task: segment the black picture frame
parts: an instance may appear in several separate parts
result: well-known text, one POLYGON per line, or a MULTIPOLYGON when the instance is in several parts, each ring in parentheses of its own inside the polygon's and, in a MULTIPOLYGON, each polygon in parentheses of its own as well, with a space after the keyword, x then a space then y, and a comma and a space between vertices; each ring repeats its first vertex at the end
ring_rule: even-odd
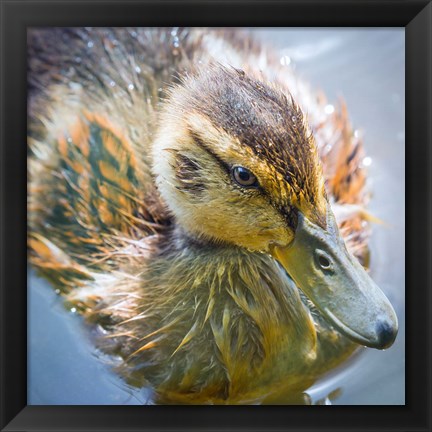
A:
POLYGON ((417 431, 431 431, 431 257, 431 100, 432 4, 426 0, 328 1, 324 0, 270 1, 203 1, 199 2, 147 1, 42 1, 1 0, 1 239, 1 279, 0 302, 1 312, 0 425, 1 431, 96 430, 159 430, 229 430, 268 431, 274 430, 417 431), (27 406, 27 331, 26 180, 26 102, 26 29, 30 26, 154 26, 177 25, 206 26, 313 26, 406 27, 406 282, 407 288, 406 311, 407 318, 406 355, 406 406, 334 406, 330 408, 295 406, 57 406, 27 406))

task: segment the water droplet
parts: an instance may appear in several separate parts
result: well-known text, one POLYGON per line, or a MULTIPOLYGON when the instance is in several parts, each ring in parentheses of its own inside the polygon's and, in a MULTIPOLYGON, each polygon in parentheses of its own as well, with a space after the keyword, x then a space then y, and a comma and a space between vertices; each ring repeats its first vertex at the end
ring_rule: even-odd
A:
POLYGON ((163 89, 162 88, 158 88, 158 92, 162 92, 163 89))
POLYGON ((137 32, 133 31, 132 30, 131 35, 134 39, 135 38, 137 37, 137 32))
POLYGON ((130 90, 134 90, 134 86, 131 82, 128 86, 129 91, 130 90))
POLYGON ((104 327, 99 324, 98 324, 96 328, 96 331, 100 333, 100 334, 104 334, 104 335, 108 334, 108 332, 104 327))
POLYGON ((297 116, 293 115, 291 118, 292 122, 295 123, 297 122, 297 116))
POLYGON ((60 294, 61 290, 60 292, 60 289, 56 289, 55 292, 56 294, 60 294))
POLYGON ((362 162, 363 166, 367 167, 371 165, 372 164, 372 160, 371 157, 368 156, 364 158, 362 162))
POLYGON ((291 58, 289 56, 285 55, 280 58, 280 64, 284 66, 286 66, 290 64, 291 62, 291 58))
POLYGON ((82 89, 82 85, 76 82, 72 81, 69 82, 69 86, 73 91, 77 92, 81 90, 82 89))
POLYGON ((77 63, 81 63, 82 60, 81 57, 78 56, 74 58, 74 61, 77 63))
POLYGON ((69 135, 66 140, 67 140, 68 143, 72 143, 72 139, 69 135))
POLYGON ((333 105, 329 104, 325 106, 324 110, 327 115, 328 113, 328 115, 333 113, 335 109, 333 105))
POLYGON ((69 310, 73 313, 77 313, 75 312, 77 311, 75 307, 73 307, 69 310))
POLYGON ((113 87, 117 84, 113 81, 110 81, 109 85, 112 87, 113 87))
POLYGON ((359 130, 355 130, 354 133, 354 137, 359 138, 360 137, 360 133, 359 130))
POLYGON ((141 68, 138 66, 136 66, 135 69, 136 73, 139 73, 137 74, 141 73, 141 68))
POLYGON ((179 27, 174 27, 172 31, 171 30, 171 34, 173 37, 177 36, 178 28, 179 27))
POLYGON ((92 48, 94 46, 94 42, 93 41, 89 41, 87 44, 88 49, 89 48, 92 48))

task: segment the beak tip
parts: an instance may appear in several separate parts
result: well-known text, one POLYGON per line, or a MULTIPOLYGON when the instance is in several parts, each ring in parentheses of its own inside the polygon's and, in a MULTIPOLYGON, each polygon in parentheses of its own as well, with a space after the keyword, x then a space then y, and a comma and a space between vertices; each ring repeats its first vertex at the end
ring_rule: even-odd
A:
POLYGON ((390 323, 392 322, 382 320, 377 322, 376 329, 376 333, 378 336, 377 349, 385 349, 390 347, 394 342, 396 338, 398 331, 398 327, 396 323, 390 323))

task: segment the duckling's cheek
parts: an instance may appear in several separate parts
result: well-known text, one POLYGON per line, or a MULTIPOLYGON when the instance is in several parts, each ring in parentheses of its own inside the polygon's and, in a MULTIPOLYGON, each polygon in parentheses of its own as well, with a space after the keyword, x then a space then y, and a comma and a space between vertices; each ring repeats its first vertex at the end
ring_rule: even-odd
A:
POLYGON ((255 251, 267 251, 270 243, 276 239, 282 240, 286 245, 290 240, 285 224, 281 217, 263 201, 259 198, 243 197, 239 196, 237 191, 233 191, 228 187, 207 187, 199 194, 195 194, 194 200, 182 203, 182 209, 177 208, 176 216, 181 218, 180 222, 191 234, 200 235, 220 241, 232 244, 255 251))

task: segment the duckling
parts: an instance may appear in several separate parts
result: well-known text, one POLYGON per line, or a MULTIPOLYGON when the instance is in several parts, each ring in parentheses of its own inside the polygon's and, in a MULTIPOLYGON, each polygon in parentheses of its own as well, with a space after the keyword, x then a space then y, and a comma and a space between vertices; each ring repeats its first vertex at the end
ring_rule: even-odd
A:
POLYGON ((98 333, 96 344, 104 352, 123 359, 115 368, 130 385, 153 387, 158 403, 229 404, 264 403, 279 394, 295 394, 309 387, 318 377, 347 360, 360 345, 381 349, 391 346, 397 334, 397 318, 389 301, 367 273, 369 226, 362 143, 352 132, 345 106, 329 118, 324 114, 325 97, 313 95, 303 83, 277 61, 277 55, 241 32, 198 29, 59 29, 33 29, 29 33, 29 244, 31 264, 64 295, 66 303, 75 307, 98 333))

